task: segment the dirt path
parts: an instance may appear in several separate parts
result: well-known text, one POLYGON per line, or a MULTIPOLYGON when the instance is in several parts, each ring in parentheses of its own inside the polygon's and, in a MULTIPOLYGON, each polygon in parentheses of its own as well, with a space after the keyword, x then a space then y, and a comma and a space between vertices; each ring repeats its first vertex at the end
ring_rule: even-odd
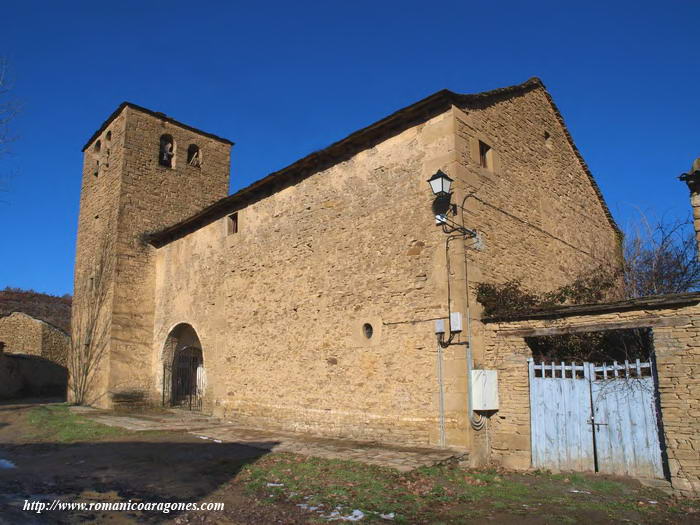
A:
POLYGON ((261 450, 234 444, 219 444, 202 440, 183 432, 152 433, 131 433, 92 443, 63 443, 47 442, 28 421, 28 413, 35 405, 24 403, 20 405, 0 404, 0 457, 13 462, 17 468, 0 470, 0 523, 14 524, 29 523, 76 523, 91 521, 115 523, 160 522, 179 519, 179 523, 195 522, 216 523, 299 523, 305 519, 294 506, 274 508, 260 506, 255 499, 245 495, 242 488, 233 482, 241 467, 264 454, 261 450), (25 499, 38 500, 48 500, 108 502, 112 501, 177 502, 224 502, 226 511, 219 513, 171 513, 167 515, 156 512, 44 512, 40 514, 21 510, 25 499))

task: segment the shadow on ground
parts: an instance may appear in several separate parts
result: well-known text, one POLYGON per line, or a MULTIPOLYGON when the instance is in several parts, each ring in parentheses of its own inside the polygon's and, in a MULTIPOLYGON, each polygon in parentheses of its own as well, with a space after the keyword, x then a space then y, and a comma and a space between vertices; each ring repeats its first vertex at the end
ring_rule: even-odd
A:
MULTIPOLYGON (((64 444, 46 443, 0 445, 0 458, 11 460, 17 468, 0 470, 0 523, 72 523, 88 521, 100 521, 104 516, 94 512, 45 512, 40 515, 22 510, 25 500, 54 500, 92 502, 133 501, 156 502, 179 502, 216 501, 207 497, 224 485, 231 482, 247 463, 253 462, 267 452, 259 449, 235 444, 217 443, 209 441, 192 442, 192 436, 179 436, 180 441, 158 441, 155 435, 153 440, 64 444)), ((155 523, 178 516, 177 512, 166 514, 155 512, 133 513, 123 512, 121 519, 155 523)))
POLYGON ((42 405, 59 404, 65 402, 65 397, 55 396, 57 397, 29 397, 14 399, 0 399, 0 411, 8 411, 17 412, 19 409, 42 405))

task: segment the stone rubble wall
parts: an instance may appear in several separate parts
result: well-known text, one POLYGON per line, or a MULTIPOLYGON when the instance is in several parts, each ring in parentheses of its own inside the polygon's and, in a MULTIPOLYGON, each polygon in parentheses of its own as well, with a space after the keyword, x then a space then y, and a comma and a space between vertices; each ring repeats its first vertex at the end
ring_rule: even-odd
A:
POLYGON ((7 316, 0 317, 0 341, 4 343, 4 352, 9 353, 33 355, 41 355, 42 349, 42 324, 37 320, 27 315, 20 312, 15 312, 7 316))
POLYGON ((70 345, 70 336, 61 330, 47 323, 20 312, 15 312, 7 316, 0 317, 0 341, 5 343, 4 352, 10 354, 20 354, 40 356, 65 367, 70 345))
POLYGON ((700 495, 700 305, 632 310, 512 322, 496 322, 484 324, 483 331, 485 344, 484 367, 498 370, 500 409, 489 421, 487 430, 492 460, 510 468, 529 468, 531 464, 529 386, 527 359, 532 355, 525 339, 513 331, 526 328, 577 327, 590 325, 598 328, 604 324, 634 323, 651 326, 659 380, 660 403, 672 485, 679 492, 686 495, 700 495))

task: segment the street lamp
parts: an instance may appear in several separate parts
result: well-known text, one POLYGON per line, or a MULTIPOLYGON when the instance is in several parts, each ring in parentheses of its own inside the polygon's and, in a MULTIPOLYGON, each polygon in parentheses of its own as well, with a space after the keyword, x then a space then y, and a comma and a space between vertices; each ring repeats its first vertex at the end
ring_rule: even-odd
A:
POLYGON ((439 170, 427 181, 430 185, 431 189, 436 197, 444 197, 450 194, 451 185, 454 180, 440 170, 439 170))
POLYGON ((448 217, 451 209, 452 215, 456 215, 457 211, 457 206, 450 203, 451 197, 451 187, 453 180, 446 174, 439 169, 428 181, 431 189, 436 198, 436 202, 441 201, 444 207, 447 211, 443 213, 439 213, 435 216, 437 225, 441 225, 445 234, 451 234, 456 232, 468 238, 478 238, 478 233, 474 230, 468 229, 448 217))

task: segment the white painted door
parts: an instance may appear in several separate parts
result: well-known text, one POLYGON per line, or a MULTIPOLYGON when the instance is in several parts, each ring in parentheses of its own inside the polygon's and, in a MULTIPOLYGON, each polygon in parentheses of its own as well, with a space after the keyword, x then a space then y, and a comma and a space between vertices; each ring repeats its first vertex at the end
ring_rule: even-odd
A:
POLYGON ((581 364, 535 364, 531 359, 529 364, 530 380, 531 431, 532 447, 532 462, 534 467, 559 470, 591 471, 595 469, 592 429, 590 423, 591 410, 590 387, 587 367, 581 364))

